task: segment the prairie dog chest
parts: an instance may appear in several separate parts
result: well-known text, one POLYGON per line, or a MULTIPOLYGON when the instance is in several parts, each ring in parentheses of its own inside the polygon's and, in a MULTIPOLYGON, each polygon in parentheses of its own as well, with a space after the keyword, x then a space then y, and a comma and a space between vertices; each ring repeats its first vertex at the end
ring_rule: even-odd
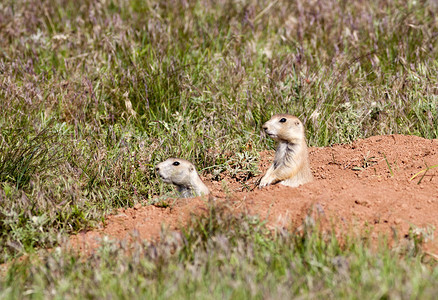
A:
POLYGON ((278 146, 275 154, 274 163, 274 169, 283 165, 287 165, 295 162, 295 158, 298 153, 300 152, 300 148, 301 148, 299 144, 290 144, 285 142, 281 142, 278 146))

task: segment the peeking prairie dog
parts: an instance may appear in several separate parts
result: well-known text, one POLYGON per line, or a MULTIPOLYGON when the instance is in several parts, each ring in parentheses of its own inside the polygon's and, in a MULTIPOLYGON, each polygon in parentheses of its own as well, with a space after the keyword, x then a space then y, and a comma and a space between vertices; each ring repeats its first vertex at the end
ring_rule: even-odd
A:
POLYGON ((261 188, 272 184, 279 183, 286 186, 295 187, 313 180, 313 176, 309 165, 307 145, 306 143, 304 127, 300 120, 296 117, 288 114, 278 114, 271 117, 262 127, 267 135, 279 142, 275 155, 273 164, 261 180, 259 186, 261 188))
POLYGON ((183 198, 187 198, 209 194, 209 190, 207 186, 203 183, 198 174, 194 165, 190 162, 186 160, 177 158, 169 158, 162 163, 157 164, 155 169, 163 181, 166 183, 174 184, 179 192, 183 198))

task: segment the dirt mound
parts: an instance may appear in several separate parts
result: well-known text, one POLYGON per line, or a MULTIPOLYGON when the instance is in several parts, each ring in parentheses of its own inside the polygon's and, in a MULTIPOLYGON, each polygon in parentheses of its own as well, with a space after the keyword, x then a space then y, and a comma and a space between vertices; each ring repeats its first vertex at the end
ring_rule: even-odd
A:
MULTIPOLYGON (((421 171, 438 164, 438 140, 429 140, 414 136, 392 135, 388 136, 376 136, 356 141, 352 144, 336 145, 329 147, 310 149, 310 159, 315 181, 297 188, 291 188, 279 185, 272 186, 259 190, 248 191, 242 184, 231 178, 226 178, 221 182, 206 182, 216 199, 227 201, 232 209, 244 210, 268 220, 268 227, 288 227, 292 224, 300 225, 305 217, 310 214, 339 229, 352 230, 369 229, 375 238, 380 232, 390 236, 396 232, 400 238, 407 235, 410 228, 427 239, 433 237, 433 230, 438 227, 438 168, 431 168, 410 181, 411 177, 421 171)), ((95 230, 73 236, 69 239, 73 247, 84 251, 95 248, 103 236, 121 240, 136 237, 144 239, 158 238, 163 226, 171 230, 176 230, 187 223, 192 213, 198 214, 206 211, 206 199, 178 199, 173 206, 165 208, 138 205, 132 209, 120 209, 116 215, 107 216, 105 223, 95 230)), ((264 172, 268 168, 274 155, 274 151, 266 151, 261 154, 260 168, 264 172)), ((438 249, 438 238, 427 243, 427 248, 434 252, 438 249)))

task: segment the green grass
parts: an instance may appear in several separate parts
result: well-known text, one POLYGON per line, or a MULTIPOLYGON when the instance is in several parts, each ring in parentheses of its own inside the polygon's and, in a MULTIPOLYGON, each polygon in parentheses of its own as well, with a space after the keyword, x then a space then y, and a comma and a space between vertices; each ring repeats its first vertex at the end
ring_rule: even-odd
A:
POLYGON ((434 299, 438 290, 438 269, 436 263, 420 252, 415 240, 411 239, 407 247, 395 247, 398 251, 388 249, 384 240, 373 251, 366 237, 352 237, 342 242, 329 233, 323 234, 315 227, 307 225, 301 232, 289 231, 270 232, 258 219, 230 214, 223 206, 210 206, 209 214, 194 219, 183 233, 164 234, 158 243, 139 242, 131 245, 108 242, 89 258, 85 258, 61 248, 56 248, 50 253, 42 254, 11 265, 0 281, 2 298, 20 298, 25 297, 41 299, 62 298, 112 298, 195 299, 263 299, 267 298, 286 299, 293 297, 336 299, 342 298, 367 299, 434 299))
POLYGON ((274 147, 272 141, 261 136, 260 126, 274 113, 286 112, 297 115, 305 124, 310 145, 323 146, 373 135, 396 133, 438 138, 438 60, 436 6, 434 1, 272 1, 142 1, 132 0, 90 1, 42 1, 4 0, 0 5, 0 261, 44 247, 55 247, 65 235, 91 227, 116 208, 132 206, 168 192, 171 188, 162 184, 154 173, 154 164, 171 156, 183 157, 195 163, 200 171, 216 180, 225 172, 240 179, 243 186, 257 171, 258 151, 274 147))

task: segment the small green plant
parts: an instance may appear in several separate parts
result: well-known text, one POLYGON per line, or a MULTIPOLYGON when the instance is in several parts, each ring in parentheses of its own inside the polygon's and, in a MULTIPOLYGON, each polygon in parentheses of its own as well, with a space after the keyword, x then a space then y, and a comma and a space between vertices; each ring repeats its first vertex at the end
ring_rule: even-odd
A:
POLYGON ((253 178, 259 174, 258 165, 258 154, 254 155, 246 151, 242 153, 237 153, 229 158, 229 159, 222 164, 213 166, 207 169, 212 169, 213 178, 216 180, 221 180, 224 176, 228 176, 238 181, 244 183, 253 178))
POLYGON ((359 171, 360 171, 374 165, 378 162, 376 158, 377 157, 371 156, 369 155, 369 151, 367 154, 368 155, 363 155, 363 160, 360 166, 356 166, 352 167, 352 170, 359 171))
POLYGON ((390 172, 392 178, 393 176, 394 178, 394 175, 391 165, 387 159, 385 154, 383 154, 384 158, 390 172))

